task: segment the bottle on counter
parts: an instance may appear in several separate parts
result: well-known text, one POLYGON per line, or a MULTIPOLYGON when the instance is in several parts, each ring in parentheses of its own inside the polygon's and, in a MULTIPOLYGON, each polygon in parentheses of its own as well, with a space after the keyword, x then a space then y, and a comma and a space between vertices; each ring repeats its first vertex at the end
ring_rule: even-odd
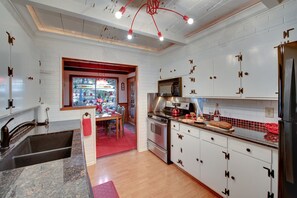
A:
POLYGON ((220 121, 220 117, 219 106, 217 102, 216 105, 214 113, 214 121, 220 121))

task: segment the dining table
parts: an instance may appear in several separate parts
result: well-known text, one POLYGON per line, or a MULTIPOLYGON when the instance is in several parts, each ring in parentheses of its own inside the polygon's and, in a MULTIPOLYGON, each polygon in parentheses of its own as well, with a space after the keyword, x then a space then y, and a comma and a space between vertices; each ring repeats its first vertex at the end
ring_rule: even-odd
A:
POLYGON ((121 123, 122 115, 120 113, 114 112, 103 112, 105 113, 100 113, 96 114, 96 122, 106 121, 111 120, 115 120, 116 122, 116 138, 118 139, 120 135, 121 138, 123 134, 122 127, 122 121, 121 123))

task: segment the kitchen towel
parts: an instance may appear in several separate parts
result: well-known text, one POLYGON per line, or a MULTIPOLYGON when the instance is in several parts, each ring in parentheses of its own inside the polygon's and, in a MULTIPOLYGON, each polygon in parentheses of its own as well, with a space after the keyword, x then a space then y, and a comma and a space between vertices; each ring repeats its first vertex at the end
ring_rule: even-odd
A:
POLYGON ((84 136, 90 136, 92 133, 91 118, 84 118, 82 122, 83 128, 83 132, 84 136))

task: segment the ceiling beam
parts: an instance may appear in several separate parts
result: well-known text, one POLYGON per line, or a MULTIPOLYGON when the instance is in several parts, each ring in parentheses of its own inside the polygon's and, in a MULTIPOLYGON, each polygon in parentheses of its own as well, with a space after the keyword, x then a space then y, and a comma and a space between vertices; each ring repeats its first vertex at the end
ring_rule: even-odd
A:
MULTIPOLYGON (((113 14, 108 15, 107 13, 98 8, 83 4, 76 1, 47 0, 11 0, 14 2, 24 5, 29 5, 43 9, 48 10, 59 13, 75 17, 80 18, 94 22, 113 27, 127 31, 130 28, 131 20, 124 16, 120 21, 116 19, 113 14)), ((136 23, 132 31, 135 33, 146 36, 158 39, 155 29, 148 26, 137 26, 136 23)), ((180 45, 186 45, 186 38, 182 35, 175 34, 167 31, 168 32, 161 32, 167 41, 180 45)))

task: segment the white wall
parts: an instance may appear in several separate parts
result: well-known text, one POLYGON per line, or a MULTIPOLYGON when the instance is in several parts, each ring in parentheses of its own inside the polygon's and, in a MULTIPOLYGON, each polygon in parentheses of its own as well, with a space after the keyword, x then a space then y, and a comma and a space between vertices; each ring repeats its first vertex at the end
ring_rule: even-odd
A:
POLYGON ((49 112, 51 120, 58 120, 77 119, 81 115, 71 112, 73 111, 60 111, 62 94, 62 76, 61 69, 62 71, 61 61, 62 57, 81 59, 104 62, 119 63, 134 65, 138 66, 137 75, 138 73, 138 90, 137 97, 138 101, 137 122, 137 128, 138 134, 137 138, 138 146, 138 150, 141 151, 146 150, 146 122, 147 114, 146 103, 147 93, 152 92, 156 92, 159 68, 157 66, 157 61, 155 57, 148 54, 138 53, 135 51, 130 51, 126 49, 105 47, 97 45, 81 42, 77 42, 74 39, 70 41, 51 38, 40 37, 35 40, 41 52, 41 60, 42 64, 41 68, 42 90, 42 101, 46 104, 43 106, 49 106, 51 110, 49 112))
MULTIPOLYGON (((278 45, 283 41, 282 32, 290 28, 295 28, 295 30, 290 33, 290 41, 297 40, 297 0, 292 0, 268 10, 264 5, 260 3, 240 14, 238 14, 200 33, 196 36, 196 40, 185 46, 175 49, 170 49, 160 58, 160 68, 185 62, 189 59, 193 59, 195 64, 199 63, 199 59, 209 57, 219 52, 228 46, 236 46, 236 44, 242 47, 242 41, 249 41, 245 44, 251 46, 260 44, 255 42, 252 36, 261 35, 263 43, 274 41, 271 44, 271 48, 278 45), (273 31, 273 35, 276 39, 267 38, 267 34, 273 31), (248 18, 236 21, 246 15, 250 15, 248 18), (259 10, 265 11, 260 14, 257 14, 259 10)), ((267 122, 275 122, 278 120, 277 115, 277 101, 233 100, 208 99, 205 103, 204 113, 208 113, 214 109, 215 103, 219 103, 223 109, 223 116, 249 120, 267 122), (265 107, 270 107, 274 108, 274 118, 265 118, 265 107)), ((239 52, 240 49, 235 49, 239 52)))

